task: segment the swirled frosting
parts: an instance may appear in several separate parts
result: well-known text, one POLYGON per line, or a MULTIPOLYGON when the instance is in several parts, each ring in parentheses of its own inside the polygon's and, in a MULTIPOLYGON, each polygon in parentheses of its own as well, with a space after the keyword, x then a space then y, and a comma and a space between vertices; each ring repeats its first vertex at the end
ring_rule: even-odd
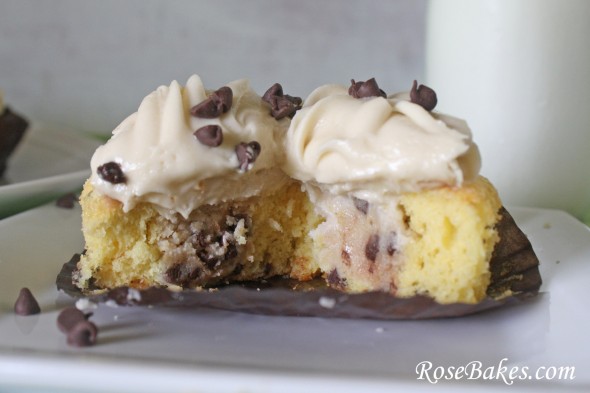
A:
POLYGON ((297 112, 290 125, 285 142, 287 158, 283 168, 289 176, 318 187, 333 194, 349 194, 371 200, 405 192, 412 192, 442 185, 460 186, 463 182, 473 178, 479 173, 480 159, 477 147, 472 141, 470 130, 464 121, 428 111, 420 106, 409 101, 406 93, 387 97, 352 98, 344 86, 326 85, 314 90, 305 101, 302 109, 297 112))
POLYGON ((137 112, 125 119, 113 132, 111 139, 97 150, 91 160, 92 176, 90 180, 97 191, 123 203, 123 208, 126 212, 140 202, 152 203, 164 212, 177 212, 186 217, 196 208, 201 205, 256 195, 268 189, 279 187, 288 179, 280 169, 282 138, 288 125, 288 119, 279 122, 269 115, 269 108, 251 88, 245 79, 226 84, 233 92, 232 106, 228 112, 210 120, 189 115, 191 108, 207 99, 211 92, 205 89, 200 78, 194 74, 183 87, 175 81, 168 86, 162 86, 144 98, 137 112), (219 125, 223 131, 223 143, 219 146, 211 147, 199 142, 194 134, 195 130, 208 125, 219 125), (245 171, 236 154, 237 144, 257 142, 261 149, 254 163, 245 171), (124 183, 113 184, 98 175, 97 170, 101 165, 113 162, 118 164, 127 179, 124 183))

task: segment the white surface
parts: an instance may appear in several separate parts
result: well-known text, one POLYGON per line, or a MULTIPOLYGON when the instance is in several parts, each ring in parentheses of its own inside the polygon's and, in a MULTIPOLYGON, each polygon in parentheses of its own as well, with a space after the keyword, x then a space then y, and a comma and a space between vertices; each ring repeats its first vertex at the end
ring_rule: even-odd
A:
POLYGON ((437 109, 468 120, 482 154, 482 174, 490 179, 497 188, 504 202, 508 204, 560 209, 590 220, 590 110, 590 48, 587 38, 590 34, 590 2, 586 0, 479 0, 431 0, 427 19, 426 82, 437 91, 439 103, 437 109))
POLYGON ((511 209, 518 222, 530 238, 542 263, 543 295, 528 303, 459 319, 389 322, 385 321, 263 316, 204 309, 190 312, 170 309, 112 308, 101 304, 92 318, 100 328, 98 345, 80 350, 67 346, 55 323, 59 310, 74 301, 55 290, 54 281, 60 266, 83 247, 78 209, 67 210, 49 205, 0 221, 0 386, 125 392, 188 391, 251 392, 351 391, 392 392, 396 387, 428 390, 434 387, 423 381, 416 381, 415 367, 419 361, 428 360, 437 365, 463 365, 474 359, 492 367, 507 357, 509 365, 529 366, 575 366, 574 381, 521 381, 508 388, 500 381, 466 381, 471 383, 438 383, 435 391, 494 391, 509 388, 521 391, 549 391, 557 387, 563 391, 587 391, 590 387, 589 318, 587 312, 587 281, 590 276, 590 230, 567 214, 557 211, 529 209, 511 209), (20 287, 30 288, 40 301, 43 312, 39 316, 20 317, 13 314, 12 307, 20 287))
POLYGON ((90 174, 89 161, 95 149, 100 145, 99 141, 75 131, 60 129, 53 127, 41 125, 34 125, 28 130, 23 139, 8 162, 8 167, 0 183, 0 218, 41 204, 66 193, 77 190, 90 174))

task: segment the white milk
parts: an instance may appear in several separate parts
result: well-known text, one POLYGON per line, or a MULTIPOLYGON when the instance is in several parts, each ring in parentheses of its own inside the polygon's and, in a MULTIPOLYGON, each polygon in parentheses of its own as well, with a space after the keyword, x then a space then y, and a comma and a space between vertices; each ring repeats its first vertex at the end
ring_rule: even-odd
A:
POLYGON ((496 185, 505 204, 565 209, 579 217, 590 218, 590 0, 430 0, 427 17, 426 83, 438 94, 438 110, 467 119, 482 153, 482 173, 496 185))

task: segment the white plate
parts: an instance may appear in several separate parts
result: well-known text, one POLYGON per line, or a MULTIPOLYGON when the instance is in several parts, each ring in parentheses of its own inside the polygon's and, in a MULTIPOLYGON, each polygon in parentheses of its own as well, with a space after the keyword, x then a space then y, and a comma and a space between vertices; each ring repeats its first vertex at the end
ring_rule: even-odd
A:
POLYGON ((415 368, 420 361, 430 361, 435 366, 461 366, 473 361, 482 362, 482 367, 498 366, 505 357, 508 367, 575 367, 575 379, 571 381, 516 381, 512 389, 518 391, 551 391, 557 387, 580 392, 590 389, 590 320, 587 303, 590 268, 590 229, 564 212, 547 210, 515 208, 511 210, 517 221, 529 236, 542 263, 543 294, 531 302, 463 318, 423 321, 384 321, 262 316, 207 309, 190 312, 172 309, 116 308, 100 305, 92 318, 100 328, 97 346, 81 349, 69 347, 56 327, 56 318, 61 308, 72 303, 71 299, 55 290, 54 281, 60 266, 83 247, 78 207, 70 211, 47 205, 0 221, 0 388, 7 387, 129 392, 195 391, 212 392, 285 392, 340 391, 393 392, 396 388, 444 391, 498 391, 507 387, 502 380, 451 381, 430 385, 426 380, 416 380, 415 368), (43 312, 39 316, 20 317, 13 314, 12 308, 20 287, 30 288, 40 301, 43 312))
POLYGON ((33 125, 27 132, 14 153, 8 161, 8 167, 3 177, 0 181, 0 218, 37 206, 66 193, 77 190, 90 175, 89 163, 94 150, 102 143, 98 140, 94 139, 79 132, 41 125, 33 125))

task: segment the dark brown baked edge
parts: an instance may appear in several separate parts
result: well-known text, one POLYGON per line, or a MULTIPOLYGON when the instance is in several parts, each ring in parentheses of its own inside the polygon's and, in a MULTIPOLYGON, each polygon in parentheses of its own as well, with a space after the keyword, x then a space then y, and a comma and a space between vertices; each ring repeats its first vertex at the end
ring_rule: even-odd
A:
POLYGON ((236 283, 205 290, 193 290, 173 291, 165 288, 155 287, 140 290, 123 287, 116 288, 97 293, 85 293, 73 284, 72 278, 80 255, 76 255, 62 267, 56 281, 58 289, 75 298, 87 297, 96 302, 112 302, 122 306, 167 306, 189 308, 205 307, 259 314, 294 316, 309 316, 395 320, 459 317, 525 301, 537 295, 542 282, 538 269, 539 262, 526 235, 520 230, 509 213, 503 207, 500 212, 502 217, 497 225, 501 239, 496 245, 490 265, 492 280, 484 300, 476 304, 440 304, 425 295, 408 298, 397 298, 388 293, 378 292, 350 294, 327 287, 322 279, 305 282, 279 278, 257 282, 236 283))

